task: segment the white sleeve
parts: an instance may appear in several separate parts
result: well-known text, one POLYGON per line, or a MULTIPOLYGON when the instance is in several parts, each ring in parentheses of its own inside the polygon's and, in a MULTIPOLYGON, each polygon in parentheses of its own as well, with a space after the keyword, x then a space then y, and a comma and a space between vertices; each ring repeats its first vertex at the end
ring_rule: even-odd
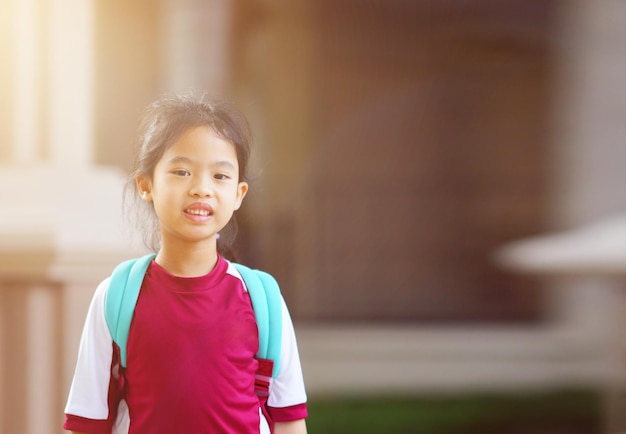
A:
POLYGON ((307 399, 294 328, 286 305, 283 298, 282 303, 282 334, 280 362, 280 369, 277 377, 272 380, 268 402, 269 406, 277 408, 286 407, 306 403, 307 399))
POLYGON ((109 414, 108 398, 113 350, 112 338, 106 324, 104 313, 104 300, 110 278, 106 278, 96 289, 88 311, 81 337, 76 367, 64 413, 86 418, 100 420, 107 419, 109 414))

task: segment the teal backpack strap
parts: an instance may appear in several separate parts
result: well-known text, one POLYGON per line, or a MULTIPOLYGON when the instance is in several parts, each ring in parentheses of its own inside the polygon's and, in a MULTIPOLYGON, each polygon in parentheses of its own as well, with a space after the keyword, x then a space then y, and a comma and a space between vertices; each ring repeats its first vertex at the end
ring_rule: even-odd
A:
POLYGON ((247 288, 251 299, 259 333, 259 350, 257 357, 273 361, 272 377, 276 377, 280 369, 280 357, 282 342, 282 299, 279 286, 275 279, 269 274, 259 270, 254 270, 240 264, 232 263, 244 279, 247 288))
POLYGON ((127 354, 126 350, 129 330, 142 282, 148 267, 155 255, 156 254, 150 254, 145 256, 125 261, 119 264, 112 273, 105 297, 105 319, 113 340, 119 346, 122 367, 126 367, 127 354))

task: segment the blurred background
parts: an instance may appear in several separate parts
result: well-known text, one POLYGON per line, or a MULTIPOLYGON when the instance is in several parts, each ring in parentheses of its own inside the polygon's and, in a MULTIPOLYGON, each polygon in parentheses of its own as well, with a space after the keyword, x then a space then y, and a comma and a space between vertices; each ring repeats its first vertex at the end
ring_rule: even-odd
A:
POLYGON ((294 319, 310 401, 309 433, 615 433, 625 429, 626 310, 626 3, 621 0, 472 0, 325 0, 292 2, 284 0, 2 0, 0 12, 0 433, 59 433, 86 309, 96 286, 117 262, 144 252, 122 223, 121 194, 141 113, 150 102, 164 94, 197 90, 234 101, 250 120, 254 133, 251 191, 238 217, 240 232, 236 249, 240 260, 277 276, 294 319))

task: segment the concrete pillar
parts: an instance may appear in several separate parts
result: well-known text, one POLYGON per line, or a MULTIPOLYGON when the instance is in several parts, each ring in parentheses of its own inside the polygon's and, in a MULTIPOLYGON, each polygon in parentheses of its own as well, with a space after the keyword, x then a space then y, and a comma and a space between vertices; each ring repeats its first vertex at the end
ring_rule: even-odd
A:
MULTIPOLYGON (((620 0, 603 0, 595 2, 579 1, 565 3, 558 16, 561 20, 557 35, 554 122, 553 170, 552 215, 554 226, 560 229, 568 229, 604 218, 615 213, 626 213, 626 127, 624 123, 626 116, 626 3, 620 0)), ((587 330, 614 330, 614 317, 604 315, 597 309, 589 309, 591 300, 597 305, 618 306, 623 302, 621 294, 602 282, 569 283, 556 289, 555 314, 564 321, 584 323, 587 330)))
POLYGON ((554 146, 552 168, 554 188, 552 194, 554 224, 560 227, 584 224, 614 212, 624 212, 626 208, 626 125, 626 79, 626 3, 621 0, 602 0, 590 2, 583 0, 564 2, 557 15, 560 20, 557 33, 555 75, 553 83, 555 105, 554 110, 554 146))
POLYGON ((61 433, 62 412, 76 358, 79 337, 88 303, 95 288, 117 262, 137 254, 139 250, 123 229, 121 205, 124 176, 118 169, 94 166, 93 103, 94 0, 11 0, 2 5, 0 23, 11 24, 2 32, 2 40, 9 44, 0 51, 4 73, 1 85, 0 113, 2 113, 0 155, 0 300, 7 305, 0 306, 0 406, 3 410, 0 429, 8 432, 61 433))
POLYGON ((56 373, 59 363, 59 359, 56 355, 58 350, 56 346, 58 333, 55 326, 58 322, 57 312, 55 308, 57 296, 53 288, 42 285, 28 288, 27 305, 27 364, 26 368, 27 410, 27 433, 37 434, 49 432, 51 428, 58 424, 59 414, 55 414, 56 406, 51 404, 56 403, 58 395, 58 377, 56 373))
POLYGON ((47 242, 98 247, 100 242, 108 245, 125 242, 120 234, 120 206, 123 175, 114 169, 94 167, 92 163, 93 143, 93 36, 93 0, 13 0, 6 10, 11 16, 7 19, 13 23, 10 56, 6 59, 10 92, 6 107, 1 107, 11 119, 9 139, 0 146, 9 147, 8 158, 0 168, 0 202, 5 210, 0 216, 0 248, 6 236, 18 244, 21 236, 29 243, 45 238, 47 242))
POLYGON ((181 92, 192 90, 205 90, 212 96, 222 96, 228 82, 229 48, 231 13, 232 2, 225 0, 162 0, 162 25, 164 52, 162 69, 164 78, 164 87, 170 91, 181 92))
MULTIPOLYGON (((555 97, 555 129, 552 171, 554 177, 553 204, 553 221, 556 228, 562 229, 575 227, 616 214, 626 217, 626 81, 626 3, 621 0, 606 0, 592 1, 578 0, 563 3, 560 12, 561 21, 557 35, 557 73, 554 81, 555 97)), ((603 279, 598 277, 558 283, 553 286, 555 313, 564 325, 581 331, 580 338, 589 342, 601 342, 605 356, 605 382, 609 397, 606 433, 618 432, 616 416, 624 411, 615 408, 615 394, 623 393, 626 383, 626 283, 622 280, 603 279)), ((619 431, 626 430, 626 426, 620 426, 619 431)))
POLYGON ((92 101, 93 1, 67 0, 60 1, 48 0, 13 0, 8 12, 13 15, 12 24, 11 57, 8 61, 11 70, 12 92, 10 109, 13 113, 12 140, 7 144, 11 149, 9 163, 22 166, 40 163, 84 168, 92 162, 92 101))
POLYGON ((13 135, 13 141, 3 144, 10 147, 9 155, 12 163, 21 165, 32 164, 38 161, 40 157, 38 126, 39 123, 41 86, 40 73, 43 67, 42 50, 40 44, 42 29, 42 13, 41 2, 37 0, 13 0, 11 5, 13 14, 13 34, 11 55, 12 75, 14 82, 12 100, 13 123, 12 127, 13 135))
POLYGON ((48 33, 46 47, 48 63, 46 120, 49 130, 46 139, 50 164, 61 167, 86 167, 92 163, 93 145, 93 69, 94 31, 94 0, 48 0, 46 9, 48 21, 47 26, 48 33))

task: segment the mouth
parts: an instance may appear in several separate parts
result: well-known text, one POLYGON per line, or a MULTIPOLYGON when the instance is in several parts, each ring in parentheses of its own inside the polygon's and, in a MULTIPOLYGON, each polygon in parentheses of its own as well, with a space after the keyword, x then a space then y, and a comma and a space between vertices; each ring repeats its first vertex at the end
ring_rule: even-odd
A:
POLYGON ((185 210, 184 212, 187 214, 199 216, 211 216, 212 214, 213 213, 207 210, 189 209, 191 210, 185 210))
POLYGON ((201 205, 195 204, 190 207, 184 210, 184 213, 192 216, 207 217, 213 216, 214 212, 213 208, 207 205, 203 204, 201 205))

